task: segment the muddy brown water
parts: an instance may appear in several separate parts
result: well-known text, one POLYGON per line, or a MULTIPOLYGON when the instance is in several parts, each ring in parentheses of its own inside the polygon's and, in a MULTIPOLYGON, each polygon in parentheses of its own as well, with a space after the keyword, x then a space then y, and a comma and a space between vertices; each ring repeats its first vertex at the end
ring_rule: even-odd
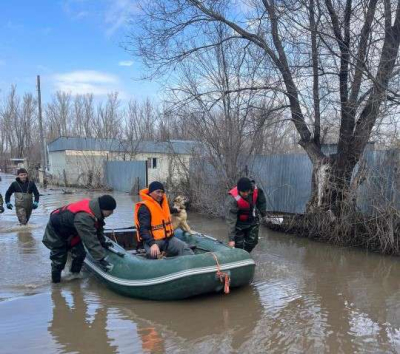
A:
MULTIPOLYGON (((30 225, 19 227, 14 212, 8 211, 0 215, 0 353, 192 353, 400 353, 400 263, 398 258, 381 256, 360 250, 335 247, 261 229, 260 242, 253 254, 257 264, 255 279, 250 286, 232 291, 229 295, 217 294, 173 302, 157 302, 132 299, 115 294, 86 272, 82 278, 51 285, 49 252, 41 243, 42 234, 50 211, 64 204, 86 197, 101 195, 80 190, 72 195, 48 189, 41 198, 40 206, 33 214, 30 225)), ((133 202, 127 194, 113 193, 118 203, 117 212, 107 220, 110 227, 131 226, 133 217, 133 202)), ((189 213, 189 221, 193 229, 225 240, 226 228, 223 221, 189 213)), ((12 177, 3 175, 0 190, 4 194, 12 177)))

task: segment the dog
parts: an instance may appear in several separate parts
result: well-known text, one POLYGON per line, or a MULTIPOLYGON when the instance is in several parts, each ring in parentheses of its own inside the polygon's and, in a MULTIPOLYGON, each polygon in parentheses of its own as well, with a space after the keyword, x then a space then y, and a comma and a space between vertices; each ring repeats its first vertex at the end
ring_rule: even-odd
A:
POLYGON ((184 197, 179 195, 173 201, 173 205, 171 209, 172 225, 174 230, 180 227, 182 230, 191 234, 195 234, 194 233, 189 226, 187 222, 186 202, 187 203, 188 202, 187 198, 184 197))

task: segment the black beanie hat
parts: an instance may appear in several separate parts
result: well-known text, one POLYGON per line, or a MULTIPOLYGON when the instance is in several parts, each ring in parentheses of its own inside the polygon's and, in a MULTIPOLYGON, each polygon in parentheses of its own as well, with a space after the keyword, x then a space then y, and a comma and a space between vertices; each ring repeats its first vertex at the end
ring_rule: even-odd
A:
POLYGON ((250 179, 246 177, 241 177, 237 183, 237 187, 238 191, 243 191, 241 192, 250 191, 252 190, 252 185, 250 179))
POLYGON ((27 173, 27 170, 25 168, 21 168, 17 170, 17 175, 18 175, 22 173, 27 173))
POLYGON ((152 193, 153 191, 160 190, 165 191, 165 189, 162 183, 157 181, 153 181, 155 182, 150 183, 149 187, 148 190, 149 188, 149 193, 152 193))
POLYGON ((116 202, 114 198, 112 196, 108 195, 104 195, 98 198, 99 202, 100 209, 103 210, 112 210, 116 209, 116 202))

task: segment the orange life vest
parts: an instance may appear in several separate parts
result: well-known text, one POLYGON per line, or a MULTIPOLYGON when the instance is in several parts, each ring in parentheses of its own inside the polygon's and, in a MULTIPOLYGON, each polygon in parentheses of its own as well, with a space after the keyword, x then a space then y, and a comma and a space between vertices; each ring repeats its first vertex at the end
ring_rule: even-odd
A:
POLYGON ((250 216, 255 217, 255 207, 258 196, 258 189, 259 188, 255 187, 252 194, 252 205, 242 198, 239 193, 237 187, 235 187, 229 191, 229 195, 230 194, 234 197, 237 202, 238 208, 239 208, 238 219, 241 221, 245 222, 249 220, 250 216))
POLYGON ((140 227, 138 217, 138 212, 141 205, 145 205, 149 209, 151 216, 151 228, 150 232, 155 240, 160 240, 174 236, 172 225, 170 211, 167 198, 164 194, 161 204, 152 198, 148 193, 148 188, 141 190, 139 194, 143 200, 135 205, 134 219, 136 227, 138 240, 140 241, 142 240, 139 234, 140 227))

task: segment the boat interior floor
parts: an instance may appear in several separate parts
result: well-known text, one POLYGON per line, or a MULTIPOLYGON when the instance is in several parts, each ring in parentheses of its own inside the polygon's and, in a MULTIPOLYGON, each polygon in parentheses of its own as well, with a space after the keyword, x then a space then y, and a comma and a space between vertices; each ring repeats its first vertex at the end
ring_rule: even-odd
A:
MULTIPOLYGON (((125 251, 128 253, 136 256, 140 256, 146 258, 146 252, 144 248, 139 248, 137 249, 129 249, 125 251)), ((193 251, 196 254, 200 254, 208 252, 210 252, 210 250, 199 247, 195 245, 189 245, 189 246, 193 251)))

